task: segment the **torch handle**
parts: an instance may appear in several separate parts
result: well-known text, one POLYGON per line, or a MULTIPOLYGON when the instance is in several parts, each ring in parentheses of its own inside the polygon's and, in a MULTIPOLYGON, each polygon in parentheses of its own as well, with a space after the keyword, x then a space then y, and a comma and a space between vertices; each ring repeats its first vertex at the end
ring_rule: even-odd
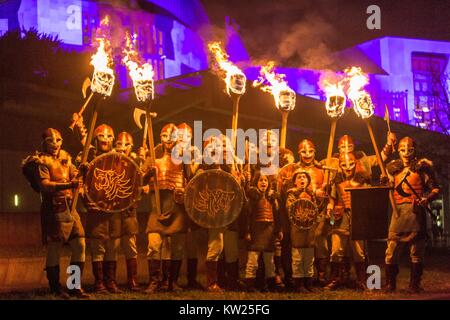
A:
POLYGON ((144 126, 143 135, 142 146, 145 150, 147 147, 147 141, 148 133, 147 135, 148 127, 148 122, 147 117, 146 115, 144 126))
MULTIPOLYGON (((337 120, 336 118, 332 118, 331 126, 330 131, 328 146, 327 152, 326 165, 328 167, 330 167, 330 162, 332 155, 333 148, 335 137, 336 128, 337 124, 337 120)), ((330 170, 326 170, 325 173, 325 181, 327 181, 328 183, 330 172, 330 170)))
POLYGON ((281 125, 280 142, 280 146, 281 148, 285 148, 286 144, 287 126, 287 121, 289 112, 287 111, 282 111, 281 114, 282 118, 281 125))
MULTIPOLYGON (((372 127, 369 121, 369 119, 365 119, 366 124, 368 129, 371 140, 376 154, 377 159, 382 175, 383 176, 387 177, 387 174, 385 166, 380 154, 375 138, 372 127)), ((393 211, 394 215, 398 217, 398 211, 395 202, 392 190, 389 190, 389 197, 393 211)))
POLYGON ((236 153, 237 135, 238 119, 239 105, 240 95, 233 95, 233 106, 232 125, 232 144, 235 151, 236 153))
MULTIPOLYGON (((153 133, 152 120, 151 115, 149 111, 150 106, 146 106, 146 112, 147 132, 149 144, 150 158, 150 163, 153 168, 155 165, 155 159, 156 159, 154 147, 154 140, 153 133)), ((157 213, 159 216, 161 213, 161 205, 160 200, 159 185, 158 180, 156 176, 154 176, 153 179, 154 194, 157 213)))
MULTIPOLYGON (((81 159, 80 165, 85 165, 87 162, 88 155, 89 153, 89 149, 91 145, 93 134, 95 127, 98 115, 97 108, 98 102, 94 104, 93 113, 90 124, 88 133, 85 144, 84 143, 81 159)), ((79 196, 80 188, 76 188, 73 197, 72 203, 71 212, 75 212, 79 196)), ((82 177, 79 178, 82 179, 82 177)))

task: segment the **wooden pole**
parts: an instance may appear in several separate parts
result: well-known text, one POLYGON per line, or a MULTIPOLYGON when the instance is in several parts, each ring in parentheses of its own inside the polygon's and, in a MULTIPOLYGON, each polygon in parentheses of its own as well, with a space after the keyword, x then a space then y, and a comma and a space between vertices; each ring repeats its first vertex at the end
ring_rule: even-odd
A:
MULTIPOLYGON (((91 92, 89 96, 86 100, 85 102, 78 113, 78 118, 81 117, 84 111, 92 98, 94 94, 94 92, 91 92)), ((71 125, 68 127, 72 130, 74 130, 75 124, 76 126, 76 121, 72 121, 71 125)))
POLYGON ((240 95, 234 94, 233 95, 233 106, 232 125, 232 144, 235 151, 236 153, 237 135, 238 119, 239 105, 240 95))
MULTIPOLYGON (((150 157, 150 165, 155 168, 155 162, 156 156, 155 158, 154 141, 153 133, 152 120, 151 115, 149 110, 151 106, 147 105, 146 106, 146 112, 147 132, 149 145, 150 157)), ((153 180, 154 194, 157 213, 159 216, 161 213, 161 205, 160 200, 159 185, 156 175, 152 178, 153 180)))
MULTIPOLYGON (((92 140, 93 134, 95 127, 98 115, 97 109, 99 101, 96 101, 93 108, 93 113, 89 127, 89 129, 87 137, 84 145, 83 148, 80 165, 85 165, 87 162, 88 155, 92 140)), ((79 196, 80 188, 76 188, 73 197, 71 211, 73 214, 76 210, 76 208, 79 196)), ((82 177, 80 177, 81 181, 82 177)))
POLYGON ((283 148, 285 148, 286 144, 287 126, 287 122, 289 111, 281 111, 282 120, 281 123, 280 143, 280 147, 283 148))
MULTIPOLYGON (((333 148, 335 137, 336 128, 337 122, 337 118, 332 118, 331 126, 330 131, 328 147, 327 151, 326 166, 329 167, 331 166, 330 162, 331 160, 333 148)), ((328 183, 329 178, 330 170, 325 170, 325 181, 328 183)))
MULTIPOLYGON (((382 175, 383 176, 387 177, 387 174, 386 169, 377 145, 373 131, 372 127, 370 123, 369 119, 365 119, 366 124, 368 129, 371 140, 376 154, 378 164, 380 168, 382 175)), ((393 195, 393 191, 389 189, 389 196, 394 215, 398 216, 398 212, 393 195)))

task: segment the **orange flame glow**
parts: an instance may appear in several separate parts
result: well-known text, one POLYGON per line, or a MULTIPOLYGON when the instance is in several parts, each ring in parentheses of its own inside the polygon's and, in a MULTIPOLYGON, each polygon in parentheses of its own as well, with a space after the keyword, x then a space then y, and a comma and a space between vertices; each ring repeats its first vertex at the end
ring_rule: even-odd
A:
MULTIPOLYGON (((98 47, 96 52, 91 58, 91 63, 94 67, 94 71, 92 80, 91 85, 91 90, 98 93, 106 96, 110 96, 113 88, 115 79, 114 74, 112 67, 111 49, 111 45, 109 39, 107 39, 106 35, 99 31, 98 34, 94 40, 98 43, 98 47)), ((99 30, 103 28, 107 28, 109 25, 109 19, 107 15, 101 22, 99 30)))
POLYGON ((344 89, 344 77, 341 73, 327 72, 321 76, 319 82, 319 86, 326 96, 326 101, 325 106, 327 113, 331 118, 338 119, 344 114, 345 110, 346 101, 346 97, 344 89))
POLYGON ((279 109, 283 111, 292 111, 295 107, 295 100, 296 96, 294 91, 290 88, 284 79, 286 75, 282 74, 276 74, 274 71, 274 61, 269 61, 266 66, 261 67, 260 75, 257 80, 253 81, 253 86, 259 86, 262 91, 270 93, 273 95, 275 102, 275 106, 279 109))
POLYGON ((371 117, 374 113, 374 106, 371 99, 370 95, 363 88, 369 83, 369 79, 367 75, 358 67, 351 67, 350 69, 344 70, 347 76, 348 86, 347 94, 349 98, 352 102, 354 107, 355 112, 362 118, 365 119, 371 117))
POLYGON ((228 95, 232 92, 236 94, 241 95, 245 93, 245 89, 246 77, 244 73, 235 65, 228 60, 228 54, 223 50, 220 42, 215 41, 208 44, 208 49, 214 56, 219 68, 226 73, 224 80, 225 81, 228 95))
POLYGON ((153 81, 154 73, 152 65, 149 63, 138 64, 140 59, 138 53, 135 49, 135 45, 136 35, 134 35, 132 40, 130 36, 127 32, 126 37, 126 45, 123 51, 124 56, 122 61, 126 66, 128 70, 133 83, 137 100, 141 102, 144 102, 154 98, 154 83, 153 81))

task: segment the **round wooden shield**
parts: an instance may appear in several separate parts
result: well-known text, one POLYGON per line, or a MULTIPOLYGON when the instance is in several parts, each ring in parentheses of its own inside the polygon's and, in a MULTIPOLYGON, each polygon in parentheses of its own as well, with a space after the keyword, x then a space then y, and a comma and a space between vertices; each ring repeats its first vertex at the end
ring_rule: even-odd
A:
POLYGON ((305 230, 311 229, 316 222, 319 212, 317 206, 313 202, 308 199, 299 199, 295 201, 289 209, 289 218, 292 224, 300 229, 305 230))
POLYGON ((142 184, 142 178, 140 170, 136 163, 132 159, 121 153, 117 152, 110 152, 101 155, 93 159, 89 165, 84 184, 85 193, 90 202, 94 203, 97 209, 106 212, 111 213, 124 211, 137 202, 140 198, 140 188, 142 184))
POLYGON ((217 228, 224 227, 232 223, 239 215, 242 209, 244 198, 243 190, 234 176, 220 169, 214 169, 205 171, 195 176, 187 185, 185 191, 185 207, 188 215, 198 225, 205 228, 217 228))

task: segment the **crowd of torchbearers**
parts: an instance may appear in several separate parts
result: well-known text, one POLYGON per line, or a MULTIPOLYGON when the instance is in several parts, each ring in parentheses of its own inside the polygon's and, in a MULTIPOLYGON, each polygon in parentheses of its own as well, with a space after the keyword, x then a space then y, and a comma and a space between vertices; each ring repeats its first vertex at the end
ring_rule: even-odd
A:
MULTIPOLYGON (((46 272, 51 292, 60 297, 89 297, 81 287, 65 290, 60 283, 60 254, 64 243, 71 248, 71 263, 84 271, 86 239, 90 249, 94 280, 93 293, 122 293, 116 282, 117 257, 120 246, 126 259, 127 289, 141 292, 137 279, 138 234, 137 201, 122 211, 107 210, 114 195, 124 200, 130 189, 118 180, 124 177, 109 178, 105 163, 119 156, 121 166, 135 165, 140 175, 138 190, 141 199, 151 199, 146 231, 147 236, 148 284, 145 292, 149 294, 183 290, 205 290, 209 292, 266 290, 276 292, 288 291, 307 293, 321 288, 332 290, 347 287, 366 291, 366 271, 369 261, 366 241, 351 239, 352 208, 348 188, 368 186, 372 180, 372 167, 377 165, 376 157, 354 149, 352 138, 346 134, 338 140, 338 153, 334 154, 331 163, 315 159, 316 147, 313 141, 305 139, 298 143, 298 162, 290 149, 282 148, 276 149, 278 136, 268 130, 259 148, 265 148, 269 157, 278 157, 279 169, 274 172, 265 170, 272 162, 249 164, 248 154, 242 160, 236 156, 230 139, 226 135, 211 136, 204 143, 204 149, 221 156, 207 162, 191 143, 192 131, 189 125, 168 123, 160 131, 160 142, 152 152, 141 147, 133 152, 134 143, 131 134, 122 132, 115 136, 113 129, 104 123, 96 127, 87 154, 88 165, 81 163, 81 154, 74 159, 62 148, 63 138, 58 130, 49 127, 42 133, 42 149, 23 160, 23 171, 34 190, 41 194, 42 239, 47 246, 46 272), (80 197, 87 212, 85 224, 72 206, 76 190, 80 190, 80 197), (205 261, 206 286, 200 285, 197 275, 198 261, 205 261), (88 194, 87 182, 94 185, 104 199, 100 200, 88 194), (186 263, 187 284, 182 288, 179 282, 180 269, 186 263), (238 261, 243 242, 247 251, 247 261, 238 261), (191 162, 174 160, 177 155, 189 154, 191 162), (240 201, 239 212, 231 212, 235 200, 240 201), (221 185, 230 183, 231 176, 236 192, 221 185), (201 177, 207 180, 193 185, 189 183, 201 177), (352 264, 356 281, 349 281, 352 264), (240 268, 245 263, 245 272, 242 278, 240 268), (220 215, 228 215, 224 224, 220 215), (205 250, 206 245, 206 257, 199 257, 205 250), (223 188, 211 190, 218 185, 223 188)), ((426 236, 426 207, 439 193, 431 160, 415 158, 416 145, 412 137, 404 137, 398 143, 395 134, 389 133, 380 157, 385 161, 396 150, 399 158, 387 163, 387 171, 393 184, 406 179, 412 194, 393 193, 397 212, 391 217, 385 259, 386 281, 386 292, 395 292, 401 248, 407 246, 411 263, 410 292, 420 292, 426 236)), ((82 142, 86 143, 87 130, 83 127, 82 118, 75 116, 82 142)))
POLYGON ((63 138, 57 129, 47 128, 42 135, 42 149, 24 159, 21 169, 33 189, 41 195, 41 216, 42 238, 47 247, 46 272, 51 292, 62 298, 89 298, 80 285, 64 288, 60 283, 60 256, 64 243, 71 247, 71 266, 77 266, 82 274, 86 258, 86 239, 89 246, 94 280, 93 293, 122 293, 116 282, 118 253, 121 248, 126 260, 127 290, 141 291, 137 276, 138 236, 143 227, 138 224, 137 209, 140 201, 150 200, 145 231, 147 240, 148 280, 145 292, 150 294, 183 290, 205 290, 209 292, 236 291, 290 291, 305 293, 322 288, 330 290, 348 287, 366 291, 366 272, 369 261, 366 241, 352 238, 352 212, 351 189, 369 187, 373 180, 372 167, 379 166, 381 170, 381 185, 393 186, 385 200, 392 208, 385 259, 386 292, 395 292, 401 249, 408 246, 411 265, 410 292, 420 292, 426 236, 426 215, 429 210, 428 204, 438 196, 439 190, 431 160, 416 158, 416 144, 410 136, 398 140, 389 128, 385 147, 379 152, 369 119, 375 111, 369 94, 362 89, 368 82, 368 77, 357 67, 346 70, 346 77, 336 82, 326 82, 326 110, 332 120, 326 160, 317 161, 315 143, 307 139, 299 141, 296 162, 294 153, 285 147, 288 114, 295 106, 295 92, 288 87, 283 75, 275 75, 273 62, 261 68, 260 77, 253 84, 272 94, 282 117, 281 134, 276 130, 265 130, 257 146, 237 138, 239 101, 246 89, 246 75, 229 61, 219 42, 212 42, 208 46, 226 83, 226 91, 233 101, 231 136, 216 133, 206 137, 202 146, 192 145, 193 129, 187 124, 166 123, 160 133, 160 143, 155 146, 152 123, 151 103, 154 98, 153 70, 150 63, 141 63, 132 38, 128 36, 122 60, 130 74, 141 114, 146 116, 142 146, 135 145, 131 133, 121 132, 116 137, 113 128, 106 124, 97 125, 97 109, 111 94, 115 82, 108 31, 109 20, 105 16, 97 33, 98 48, 90 63, 95 67, 92 79, 83 84, 84 94, 90 85, 91 93, 79 113, 74 114, 71 127, 78 132, 83 150, 73 158, 62 147, 63 138), (352 138, 346 134, 338 140, 338 154, 332 154, 336 122, 346 109, 344 86, 358 116, 365 119, 376 155, 369 155, 354 149, 352 138), (91 100, 93 108, 89 126, 85 127, 82 114, 91 100), (184 262, 186 266, 187 284, 180 288, 179 275, 184 262), (198 268, 206 271, 206 285, 202 287, 197 276, 198 268), (86 210, 86 219, 80 220, 78 198, 86 210), (244 249, 248 252, 246 262, 239 259, 244 249), (399 158, 385 163, 396 150, 399 158), (352 266, 356 273, 356 281, 350 281, 352 266), (242 277, 240 268, 245 262, 245 271, 242 277), (237 152, 244 145, 244 153, 237 152))

